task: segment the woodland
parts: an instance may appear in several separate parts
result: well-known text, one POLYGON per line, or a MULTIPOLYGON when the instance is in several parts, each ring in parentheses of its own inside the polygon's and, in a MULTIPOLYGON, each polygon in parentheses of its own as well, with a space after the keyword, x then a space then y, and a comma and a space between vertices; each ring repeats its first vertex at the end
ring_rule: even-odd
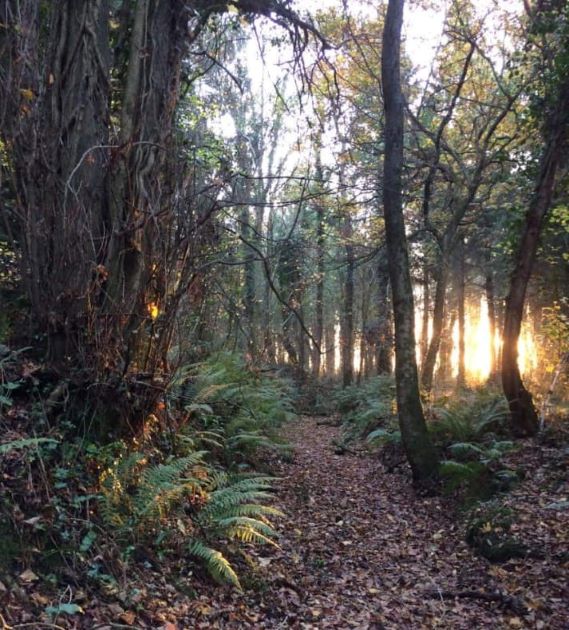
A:
POLYGON ((541 630, 569 628, 569 4, 564 0, 305 0, 0 0, 0 630, 32 629, 353 628, 530 628, 541 630))

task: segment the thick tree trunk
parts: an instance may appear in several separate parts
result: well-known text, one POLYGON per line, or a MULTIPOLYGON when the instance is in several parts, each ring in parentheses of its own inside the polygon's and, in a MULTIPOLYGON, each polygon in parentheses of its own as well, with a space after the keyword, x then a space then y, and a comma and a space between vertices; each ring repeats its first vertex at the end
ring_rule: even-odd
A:
POLYGON ((382 61, 382 82, 384 93, 385 125, 384 194, 384 212, 390 277, 392 290, 395 328, 396 374, 398 413, 403 443, 416 483, 425 486, 431 485, 438 472, 438 460, 428 433, 420 401, 415 351, 414 316, 413 294, 409 266, 408 254, 402 208, 402 181, 404 112, 400 81, 400 43, 404 0, 389 0, 384 27, 382 61))
POLYGON ((108 45, 108 3, 104 0, 87 3, 60 1, 46 15, 50 23, 40 25, 39 3, 5 0, 1 6, 0 53, 2 118, 1 129, 2 138, 11 149, 11 160, 17 186, 19 237, 23 247, 23 275, 31 303, 32 319, 38 331, 46 333, 50 359, 60 364, 75 357, 82 337, 89 330, 92 301, 97 299, 97 265, 101 263, 104 250, 108 213, 108 190, 106 175, 109 159, 109 122, 108 118, 110 51, 108 45), (49 75, 43 76, 40 56, 43 52, 48 58, 49 75), (50 33, 49 49, 40 37, 46 32, 50 33))

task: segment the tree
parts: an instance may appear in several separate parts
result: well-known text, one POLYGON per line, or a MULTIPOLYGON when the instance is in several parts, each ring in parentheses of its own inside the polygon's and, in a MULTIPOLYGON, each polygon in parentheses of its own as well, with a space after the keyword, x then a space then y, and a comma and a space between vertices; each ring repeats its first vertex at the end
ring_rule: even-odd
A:
MULTIPOLYGON (((510 409, 512 431, 519 436, 534 435, 538 429, 538 418, 530 392, 524 387, 518 364, 518 342, 523 316, 526 292, 536 256, 540 236, 545 219, 552 204, 566 147, 569 128, 569 63, 568 55, 569 39, 569 23, 566 4, 562 2, 539 2, 532 27, 539 33, 540 29, 553 32, 555 39, 554 65, 549 76, 550 84, 546 86, 546 93, 542 103, 544 140, 534 192, 526 214, 507 297, 503 333, 502 366, 502 384, 510 409), (552 16, 558 19, 552 22, 552 16)), ((552 54, 550 44, 542 47, 546 54, 552 54)))
POLYGON ((14 203, 9 212, 16 246, 21 255, 21 275, 29 301, 34 333, 45 340, 49 358, 63 376, 78 379, 78 392, 95 381, 97 387, 87 387, 97 405, 109 405, 108 418, 127 418, 131 415, 129 387, 145 386, 136 415, 142 420, 162 389, 168 369, 167 354, 179 305, 200 274, 195 244, 216 237, 210 220, 219 208, 215 194, 232 179, 222 163, 208 172, 210 206, 204 213, 185 195, 191 188, 185 173, 178 179, 174 178, 176 158, 183 159, 175 126, 182 84, 192 83, 186 55, 189 45, 205 32, 211 17, 236 9, 250 15, 263 14, 288 30, 299 52, 315 29, 296 15, 285 2, 249 0, 216 3, 154 0, 110 2, 106 0, 47 2, 35 0, 1 0, 0 5, 0 62, 1 140, 7 148, 14 203))
POLYGON ((385 147, 383 193, 389 270, 392 291, 395 331, 396 385, 399 420, 403 442, 412 470, 415 483, 428 486, 437 475, 438 463, 436 454, 428 433, 420 400, 415 352, 414 317, 414 304, 402 207, 403 128, 404 124, 403 99, 400 82, 400 45, 404 0, 389 0, 383 36, 382 72, 385 114, 385 147))

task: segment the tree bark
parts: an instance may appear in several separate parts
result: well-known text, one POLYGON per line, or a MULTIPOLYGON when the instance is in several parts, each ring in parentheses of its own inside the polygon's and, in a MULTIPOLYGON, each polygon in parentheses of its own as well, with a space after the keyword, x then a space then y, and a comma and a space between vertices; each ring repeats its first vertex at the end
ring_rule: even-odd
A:
POLYGON ((569 81, 566 75, 565 83, 559 91, 557 103, 548 125, 549 133, 541 159, 539 175, 532 200, 528 209, 507 296, 503 332, 502 365, 501 369, 503 390, 509 404, 512 430, 514 434, 521 437, 534 435, 540 426, 531 393, 524 387, 518 363, 518 342, 520 334, 527 288, 535 259, 541 231, 545 217, 551 205, 555 189, 556 178, 567 136, 567 128, 569 120, 567 104, 569 100, 569 81))
POLYGON ((421 386, 427 392, 431 392, 433 385, 434 374, 436 361, 442 337, 445 318, 445 308, 448 279, 448 262, 447 257, 443 251, 435 277, 436 284, 432 322, 432 335, 424 361, 421 377, 421 386))
MULTIPOLYGON (((322 345, 324 330, 324 290, 325 268, 325 237, 324 204, 319 198, 315 203, 316 219, 316 248, 317 268, 316 289, 315 312, 315 324, 314 337, 318 346, 314 348, 313 357, 313 373, 317 379, 321 373, 322 345)), ((319 183, 323 182, 323 173, 321 157, 321 135, 319 135, 316 144, 316 167, 315 174, 316 178, 319 183)))
POLYGON ((383 256, 378 266, 378 307, 379 329, 376 344, 376 371, 378 375, 387 374, 392 374, 392 354, 393 348, 389 296, 389 272, 384 260, 383 256))
POLYGON ((423 305, 422 320, 421 335, 420 350, 421 364, 424 365, 429 345, 429 340, 428 336, 429 328, 430 298, 430 288, 429 284, 430 280, 426 262, 424 262, 423 275, 423 305))
POLYGON ((465 386, 466 382, 465 347, 465 272, 464 243, 462 236, 458 240, 455 253, 456 267, 456 284, 457 306, 458 328, 458 363, 457 388, 461 388, 465 386))
POLYGON ((353 231, 351 217, 347 216, 345 219, 344 231, 346 259, 346 272, 344 284, 344 299, 341 324, 341 337, 340 342, 341 350, 342 372, 342 381, 344 388, 353 383, 354 364, 354 283, 355 263, 354 246, 352 241, 353 237, 353 231))
POLYGON ((400 80, 400 47, 404 0, 389 0, 384 26, 381 70, 384 95, 385 122, 384 195, 384 210, 389 268, 393 299, 395 329, 396 383, 399 421, 403 443, 412 471, 414 480, 418 485, 427 486, 431 485, 438 472, 437 456, 428 433, 420 400, 415 350, 414 317, 414 304, 402 207, 402 182, 404 111, 400 80))
POLYGON ((487 304, 489 325, 490 343, 489 349, 490 351, 490 373, 488 379, 489 383, 496 383, 498 375, 497 355, 495 342, 497 326, 496 317, 495 297, 494 286, 494 280, 492 271, 487 271, 485 278, 485 292, 487 304))

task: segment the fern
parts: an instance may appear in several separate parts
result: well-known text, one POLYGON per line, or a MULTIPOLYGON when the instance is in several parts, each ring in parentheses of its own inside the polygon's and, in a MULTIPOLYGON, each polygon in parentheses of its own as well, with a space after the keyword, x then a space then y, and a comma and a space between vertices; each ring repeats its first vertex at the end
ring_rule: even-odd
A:
POLYGON ((153 530, 160 520, 169 514, 185 494, 199 492, 204 484, 203 479, 185 475, 190 468, 203 464, 204 451, 199 451, 185 457, 176 459, 164 464, 148 466, 144 457, 139 453, 132 453, 116 463, 115 467, 105 471, 101 479, 101 487, 102 491, 100 512, 106 524, 115 528, 118 536, 122 537, 153 530))
POLYGON ((216 448, 223 447, 223 461, 230 464, 242 461, 260 448, 282 448, 271 438, 274 428, 294 417, 292 390, 283 379, 267 377, 250 369, 241 357, 228 353, 220 353, 189 370, 182 370, 176 381, 178 391, 184 391, 183 400, 185 409, 190 412, 192 425, 185 428, 186 435, 197 444, 202 444, 207 447, 213 445, 205 435, 208 431, 215 433, 216 448), (189 387, 184 386, 186 382, 191 383, 189 387))
POLYGON ((386 444, 400 444, 402 439, 400 431, 380 428, 378 428, 367 435, 366 441, 373 443, 386 444))
POLYGON ((382 376, 370 379, 360 386, 347 387, 337 393, 335 397, 336 403, 342 415, 343 437, 343 442, 347 443, 366 436, 375 429, 392 421, 394 414, 394 385, 391 377, 382 376))
POLYGON ((486 471, 486 467, 478 461, 465 463, 452 460, 446 460, 440 463, 440 475, 447 480, 447 489, 452 491, 462 485, 471 486, 479 482, 482 476, 486 471))
POLYGON ((439 417, 430 427, 432 433, 441 440, 452 443, 457 442, 472 442, 481 439, 484 435, 501 430, 507 418, 508 413, 505 401, 501 398, 496 398, 490 401, 483 399, 476 399, 461 401, 445 409, 435 409, 434 414, 439 417))
POLYGON ((37 448, 41 444, 48 445, 46 444, 55 445, 59 443, 56 439, 39 437, 40 438, 25 438, 11 441, 11 442, 0 444, 0 455, 6 454, 14 450, 18 450, 30 448, 37 448))
POLYGON ((198 540, 194 540, 189 544, 188 551, 191 555, 195 556, 203 561, 209 573, 216 581, 229 583, 235 586, 240 590, 242 590, 238 577, 228 560, 224 557, 222 553, 207 546, 198 540))

